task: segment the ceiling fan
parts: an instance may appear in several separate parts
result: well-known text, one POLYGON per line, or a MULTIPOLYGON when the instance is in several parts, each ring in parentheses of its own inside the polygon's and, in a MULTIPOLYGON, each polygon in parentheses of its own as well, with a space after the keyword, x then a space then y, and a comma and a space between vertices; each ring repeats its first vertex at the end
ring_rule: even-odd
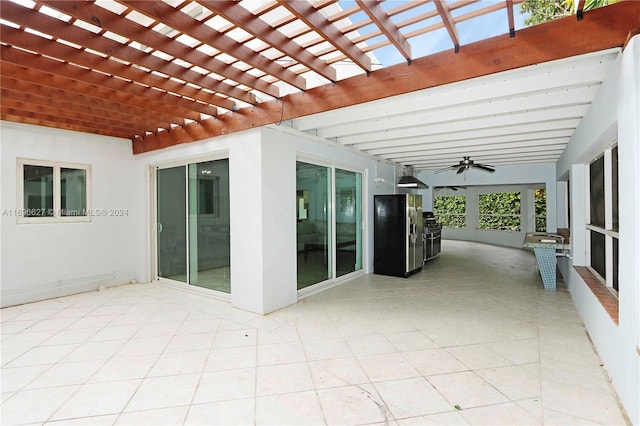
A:
POLYGON ((468 187, 464 186, 437 186, 433 188, 435 189, 433 190, 438 191, 442 189, 449 189, 453 191, 457 191, 460 189, 465 189, 468 187))
POLYGON ((471 168, 479 169, 491 173, 495 173, 495 167, 488 165, 476 163, 472 160, 471 160, 469 156, 464 156, 462 160, 456 165, 452 165, 448 167, 434 171, 438 173, 449 170, 457 170, 457 174, 460 174, 467 170, 471 168))

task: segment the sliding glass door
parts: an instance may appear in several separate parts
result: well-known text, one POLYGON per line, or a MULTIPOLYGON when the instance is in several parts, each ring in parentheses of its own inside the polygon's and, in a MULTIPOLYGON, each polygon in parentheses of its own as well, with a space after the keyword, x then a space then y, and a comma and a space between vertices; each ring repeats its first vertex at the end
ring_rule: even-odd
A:
POLYGON ((362 174, 355 172, 298 161, 297 165, 296 206, 297 230, 297 281, 299 290, 309 286, 354 272, 362 269, 362 174))
POLYGON ((362 269, 362 213, 361 174, 336 168, 335 172, 336 228, 336 273, 337 277, 362 269))
POLYGON ((297 162, 297 202, 296 206, 297 218, 297 288, 301 289, 330 278, 332 269, 331 241, 330 200, 330 168, 301 162, 297 162))
POLYGON ((187 282, 187 246, 186 205, 184 201, 186 197, 186 181, 185 166, 156 170, 157 204, 157 276, 181 282, 187 282))
POLYGON ((157 276, 209 289, 230 293, 230 235, 229 194, 229 167, 228 158, 162 169, 158 169, 156 174, 157 192, 157 276))

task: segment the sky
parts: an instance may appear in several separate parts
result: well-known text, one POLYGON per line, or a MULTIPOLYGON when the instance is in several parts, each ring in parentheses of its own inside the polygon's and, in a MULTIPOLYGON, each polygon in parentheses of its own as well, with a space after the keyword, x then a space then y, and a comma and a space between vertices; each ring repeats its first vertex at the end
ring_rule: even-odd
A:
MULTIPOLYGON (((498 11, 456 24, 461 46, 472 42, 507 33, 509 32, 507 14, 505 8, 498 11)), ((413 58, 417 58, 448 49, 453 49, 453 44, 445 28, 438 30, 410 39, 413 58)), ((391 45, 377 50, 374 53, 380 64, 384 66, 394 65, 405 61, 396 48, 391 45)), ((504 0, 482 0, 471 5, 464 7, 453 12, 454 17, 498 3, 504 3, 504 0)), ((427 4, 393 18, 396 23, 421 13, 435 9, 433 2, 427 4)), ((514 17, 516 30, 524 27, 525 15, 520 14, 519 6, 517 4, 514 8, 514 17)), ((383 9, 387 10, 395 8, 408 1, 406 0, 388 0, 381 4, 383 9)), ((407 33, 420 26, 429 25, 439 22, 439 18, 435 18, 414 26, 403 28, 403 33, 407 33)), ((354 2, 349 0, 341 0, 340 4, 343 9, 354 7, 354 2)), ((359 30, 362 35, 374 30, 371 25, 359 30)), ((358 22, 366 18, 365 14, 354 15, 354 21, 358 22)), ((375 38, 367 44, 376 43, 381 38, 375 38)))

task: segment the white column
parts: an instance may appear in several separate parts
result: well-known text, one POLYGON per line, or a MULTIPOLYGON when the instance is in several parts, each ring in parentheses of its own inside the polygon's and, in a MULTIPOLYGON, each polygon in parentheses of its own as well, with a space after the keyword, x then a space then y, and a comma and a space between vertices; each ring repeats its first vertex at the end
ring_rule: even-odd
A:
POLYGON ((256 140, 241 140, 230 145, 231 265, 231 302, 235 307, 257 313, 265 314, 297 302, 296 274, 295 197, 296 180, 295 171, 295 148, 280 140, 272 130, 264 129, 256 140))

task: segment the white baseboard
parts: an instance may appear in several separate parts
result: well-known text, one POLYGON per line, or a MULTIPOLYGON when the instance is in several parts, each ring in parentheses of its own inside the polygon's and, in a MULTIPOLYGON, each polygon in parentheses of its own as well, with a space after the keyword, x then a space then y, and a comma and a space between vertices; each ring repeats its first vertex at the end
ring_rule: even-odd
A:
POLYGON ((107 287, 118 285, 115 281, 115 272, 110 273, 69 279, 59 280, 31 285, 24 285, 3 286, 0 290, 0 307, 2 308, 69 295, 96 290, 102 286, 107 287))

